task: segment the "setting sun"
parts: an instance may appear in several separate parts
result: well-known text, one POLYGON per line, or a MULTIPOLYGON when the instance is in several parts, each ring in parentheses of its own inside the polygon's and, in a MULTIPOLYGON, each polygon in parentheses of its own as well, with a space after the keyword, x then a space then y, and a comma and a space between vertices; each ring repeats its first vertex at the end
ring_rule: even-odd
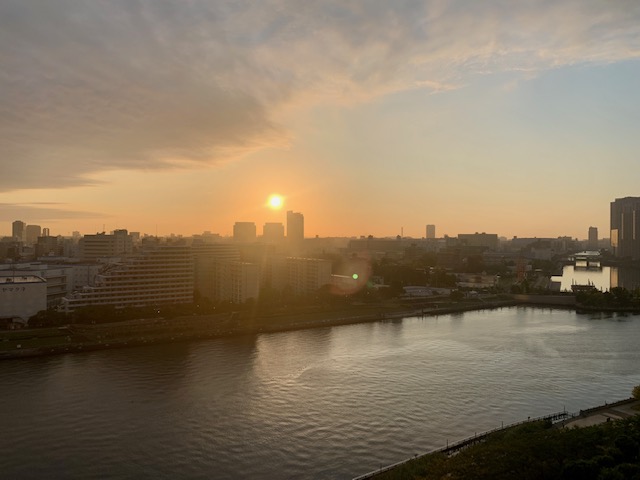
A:
POLYGON ((279 209, 282 207, 284 200, 282 196, 276 194, 272 194, 268 199, 267 203, 270 208, 275 209, 279 209))

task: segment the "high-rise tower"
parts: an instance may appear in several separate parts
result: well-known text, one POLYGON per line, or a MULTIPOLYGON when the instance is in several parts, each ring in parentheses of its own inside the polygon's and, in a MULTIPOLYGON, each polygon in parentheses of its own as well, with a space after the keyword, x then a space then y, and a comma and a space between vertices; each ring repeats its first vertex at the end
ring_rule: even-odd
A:
POLYGON ((589 250, 597 250, 598 248, 598 231, 597 227, 589 227, 588 232, 588 240, 587 245, 589 250))
POLYGON ((426 226, 426 238, 429 239, 435 239, 436 237, 436 226, 431 224, 427 225, 426 226))
POLYGON ((295 248, 299 248, 302 246, 304 238, 304 219, 303 214, 298 212, 288 211, 287 214, 287 224, 286 228, 287 240, 290 246, 295 248))
POLYGON ((17 220, 12 223, 12 236, 18 241, 24 242, 26 238, 26 223, 19 220, 17 220))
POLYGON ((611 231, 611 245, 615 256, 621 258, 629 258, 633 260, 640 260, 640 197, 627 197, 618 199, 611 203, 611 215, 610 219, 611 231))

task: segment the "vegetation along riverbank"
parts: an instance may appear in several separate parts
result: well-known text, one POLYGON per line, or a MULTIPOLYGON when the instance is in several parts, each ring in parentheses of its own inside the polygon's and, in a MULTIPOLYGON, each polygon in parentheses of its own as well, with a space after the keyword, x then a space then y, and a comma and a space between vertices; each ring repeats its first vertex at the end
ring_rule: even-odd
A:
POLYGON ((484 480, 518 479, 525 480, 549 479, 568 480, 640 480, 640 399, 633 398, 579 412, 562 421, 554 422, 559 416, 525 422, 484 435, 480 435, 422 456, 361 476, 356 479, 395 480, 467 479, 484 480))
POLYGON ((341 325, 366 322, 397 319, 413 315, 435 315, 474 310, 496 308, 515 305, 515 301, 507 297, 495 297, 487 299, 453 302, 442 298, 440 302, 420 303, 405 303, 387 302, 373 305, 365 304, 333 307, 293 308, 286 311, 264 313, 248 310, 215 314, 197 314, 170 316, 161 316, 162 311, 155 312, 156 316, 112 322, 109 317, 96 317, 97 321, 86 321, 43 328, 33 328, 0 332, 0 359, 19 358, 44 355, 81 352, 111 348, 122 348, 153 344, 195 340, 236 335, 242 335, 341 325))

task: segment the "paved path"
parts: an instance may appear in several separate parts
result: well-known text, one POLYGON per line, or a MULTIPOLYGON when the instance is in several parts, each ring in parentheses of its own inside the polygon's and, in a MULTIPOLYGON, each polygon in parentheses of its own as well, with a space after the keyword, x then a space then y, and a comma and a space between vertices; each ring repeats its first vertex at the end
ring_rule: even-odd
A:
POLYGON ((574 428, 585 427, 600 424, 609 421, 617 420, 640 414, 640 410, 633 409, 634 407, 638 408, 640 405, 640 400, 637 401, 610 407, 604 407, 588 414, 583 417, 577 417, 563 424, 563 428, 574 428))

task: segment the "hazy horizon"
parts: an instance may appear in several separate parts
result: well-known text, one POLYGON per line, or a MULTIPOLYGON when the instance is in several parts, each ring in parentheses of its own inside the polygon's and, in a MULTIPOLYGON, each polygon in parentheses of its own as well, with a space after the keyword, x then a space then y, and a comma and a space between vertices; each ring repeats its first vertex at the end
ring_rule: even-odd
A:
POLYGON ((507 3, 496 1, 313 2, 175 1, 103 2, 10 0, 0 3, 0 162, 0 236, 10 236, 13 219, 50 228, 52 235, 126 228, 147 233, 192 235, 208 231, 230 236, 235 221, 254 221, 260 233, 264 222, 285 222, 287 209, 305 214, 305 236, 396 236, 424 237, 426 224, 436 224, 437 236, 485 232, 505 237, 586 237, 588 226, 597 226, 601 237, 609 237, 609 204, 616 198, 639 195, 634 175, 640 143, 635 127, 640 119, 640 4, 632 1, 606 2, 572 0, 507 3), (276 192, 285 198, 280 209, 268 208, 267 198, 276 192))

